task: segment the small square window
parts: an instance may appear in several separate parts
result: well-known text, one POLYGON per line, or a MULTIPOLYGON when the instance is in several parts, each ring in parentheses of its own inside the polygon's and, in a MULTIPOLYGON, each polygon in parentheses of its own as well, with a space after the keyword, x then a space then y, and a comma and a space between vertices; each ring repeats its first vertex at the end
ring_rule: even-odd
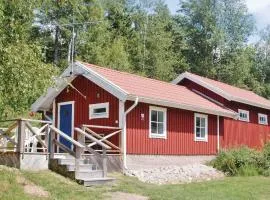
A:
POLYGON ((239 120, 249 122, 249 111, 240 109, 238 109, 239 119, 239 120))
POLYGON ((259 113, 258 116, 258 123, 264 125, 268 125, 268 116, 265 114, 263 114, 259 113))
POLYGON ((107 103, 91 104, 89 106, 89 119, 104 118, 108 118, 109 116, 109 104, 107 101, 107 103))

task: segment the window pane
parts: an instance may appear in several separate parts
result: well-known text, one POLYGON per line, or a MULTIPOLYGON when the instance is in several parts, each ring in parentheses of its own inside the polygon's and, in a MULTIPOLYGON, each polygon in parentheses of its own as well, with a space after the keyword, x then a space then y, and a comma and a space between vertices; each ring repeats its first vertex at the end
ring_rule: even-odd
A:
POLYGON ((163 122, 164 118, 163 120, 163 114, 165 114, 161 111, 158 111, 158 122, 163 122))
POLYGON ((164 128, 163 123, 158 123, 158 134, 163 134, 164 132, 164 128))
POLYGON ((200 128, 196 128, 196 137, 200 137, 200 128))
POLYGON ((101 114, 106 113, 106 108, 105 107, 103 108, 98 108, 94 109, 94 112, 93 110, 94 114, 101 114))
POLYGON ((201 128, 201 138, 205 138, 205 128, 201 128))
POLYGON ((199 127, 200 125, 200 118, 198 117, 196 117, 196 126, 199 127))
POLYGON ((205 118, 201 118, 201 127, 205 127, 205 118))
POLYGON ((157 121, 157 111, 152 110, 151 113, 151 121, 157 121))
POLYGON ((157 134, 157 123, 155 122, 151 122, 151 133, 156 134, 157 134))

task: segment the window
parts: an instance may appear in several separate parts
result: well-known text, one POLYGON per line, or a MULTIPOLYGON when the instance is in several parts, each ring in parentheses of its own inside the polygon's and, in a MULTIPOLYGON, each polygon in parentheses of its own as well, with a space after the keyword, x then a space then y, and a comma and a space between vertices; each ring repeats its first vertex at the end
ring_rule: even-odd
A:
POLYGON ((258 116, 258 122, 259 124, 268 125, 268 116, 265 114, 263 114, 259 113, 258 116))
POLYGON ((240 109, 238 109, 239 119, 239 120, 249 122, 249 111, 240 109))
POLYGON ((109 104, 107 101, 107 103, 91 104, 89 106, 89 117, 90 119, 103 118, 108 118, 109 116, 109 104))
POLYGON ((166 119, 166 115, 167 111, 166 108, 152 107, 150 107, 149 118, 150 134, 150 138, 166 138, 167 131, 166 128, 166 123, 167 123, 166 119))
POLYGON ((199 114, 195 113, 194 121, 195 125, 194 127, 195 137, 195 141, 203 141, 207 142, 208 140, 208 116, 206 115, 199 114))

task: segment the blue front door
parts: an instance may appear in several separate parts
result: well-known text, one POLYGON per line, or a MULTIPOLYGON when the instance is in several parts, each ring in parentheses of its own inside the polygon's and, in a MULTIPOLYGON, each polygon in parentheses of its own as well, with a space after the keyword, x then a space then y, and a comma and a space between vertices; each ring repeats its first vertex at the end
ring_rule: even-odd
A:
MULTIPOLYGON (((59 107, 60 116, 59 117, 59 128, 62 132, 71 137, 72 137, 73 119, 73 111, 72 106, 73 108, 73 104, 69 103, 70 104, 60 104, 59 107)), ((71 149, 72 145, 71 142, 70 142, 64 138, 60 136, 59 141, 60 139, 60 143, 64 144, 67 147, 71 149)))

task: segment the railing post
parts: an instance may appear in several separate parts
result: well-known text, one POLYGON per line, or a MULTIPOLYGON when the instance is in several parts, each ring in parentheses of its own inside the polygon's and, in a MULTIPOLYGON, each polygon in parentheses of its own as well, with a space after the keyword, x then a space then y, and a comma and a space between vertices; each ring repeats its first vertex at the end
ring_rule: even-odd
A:
POLYGON ((102 158, 103 172, 103 177, 107 177, 107 161, 106 148, 103 147, 102 150, 103 154, 102 152, 102 158))
POLYGON ((25 146, 24 148, 25 138, 25 122, 22 120, 20 119, 17 121, 18 125, 18 135, 17 150, 21 155, 22 153, 22 159, 24 158, 24 154, 25 146))
POLYGON ((49 140, 50 146, 49 144, 50 150, 49 151, 50 155, 50 159, 53 159, 54 157, 55 149, 55 145, 53 141, 54 141, 55 137, 55 133, 51 128, 50 131, 49 140))
MULTIPOLYGON (((79 169, 80 161, 82 157, 83 151, 84 153, 84 148, 82 148, 78 146, 76 146, 75 155, 76 160, 75 163, 75 168, 77 172, 79 169)), ((78 132, 77 133, 77 140, 80 144, 84 145, 84 136, 78 132)))
POLYGON ((46 152, 45 150, 46 154, 46 159, 48 159, 49 147, 50 143, 49 145, 50 131, 49 125, 48 123, 45 129, 45 143, 47 147, 46 152))

